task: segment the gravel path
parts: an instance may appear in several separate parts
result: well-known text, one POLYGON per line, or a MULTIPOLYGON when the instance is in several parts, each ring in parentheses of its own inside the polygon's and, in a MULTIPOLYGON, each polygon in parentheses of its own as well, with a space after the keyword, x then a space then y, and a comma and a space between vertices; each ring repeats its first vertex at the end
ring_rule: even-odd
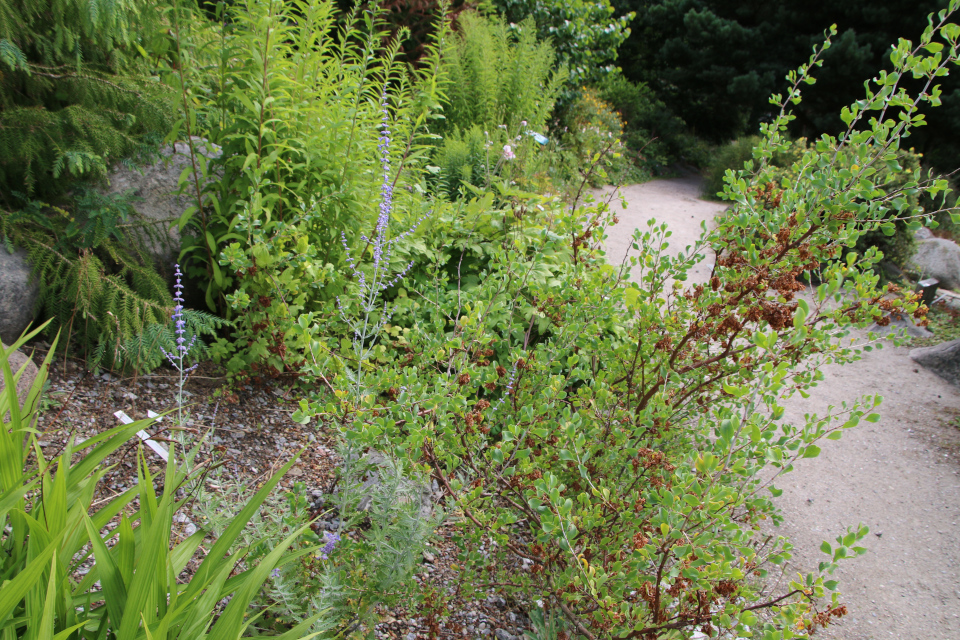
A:
MULTIPOLYGON (((825 413, 826 408, 868 393, 884 395, 880 421, 846 431, 841 441, 825 442, 819 458, 802 460, 778 485, 785 490, 779 502, 786 520, 777 532, 796 544, 794 574, 811 570, 825 557, 819 550, 820 543, 843 533, 848 525, 868 524, 867 555, 842 563, 836 574, 850 614, 817 637, 849 640, 939 640, 960 639, 960 430, 956 425, 960 410, 960 391, 909 360, 909 349, 888 345, 852 365, 825 367, 826 378, 806 400, 796 396, 787 403, 787 417, 801 419, 805 412, 825 413)), ((672 250, 679 250, 699 237, 701 225, 725 209, 725 205, 699 199, 700 186, 696 178, 680 178, 623 187, 627 210, 616 208, 620 223, 609 230, 608 251, 610 262, 619 262, 628 250, 634 228, 645 228, 650 217, 667 222, 673 232, 672 250)), ((691 280, 705 281, 713 264, 710 257, 691 276, 691 280)))

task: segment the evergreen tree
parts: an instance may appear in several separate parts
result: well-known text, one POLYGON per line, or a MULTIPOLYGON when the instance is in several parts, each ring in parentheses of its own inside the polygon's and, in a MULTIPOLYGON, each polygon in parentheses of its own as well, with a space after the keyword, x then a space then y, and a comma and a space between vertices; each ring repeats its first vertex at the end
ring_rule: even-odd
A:
MULTIPOLYGON (((889 69, 890 44, 901 38, 916 41, 926 25, 928 15, 946 6, 945 0, 748 0, 739 3, 722 0, 613 0, 619 15, 636 12, 631 35, 619 51, 625 77, 649 84, 672 111, 685 120, 699 136, 719 143, 757 130, 758 124, 771 116, 770 94, 786 90, 785 74, 807 59, 813 46, 823 41, 823 32, 835 23, 839 33, 823 56, 824 66, 816 72, 817 84, 806 89, 804 102, 796 108, 793 134, 811 136, 826 132, 836 134, 843 127, 837 113, 861 94, 864 82, 876 75, 876 69, 889 69)), ((929 126, 917 129, 905 143, 923 152, 936 167, 947 172, 960 166, 960 80, 953 75, 942 78, 944 108, 928 110, 929 126)))
POLYGON ((166 101, 167 91, 149 74, 147 56, 152 34, 158 34, 160 4, 141 0, 0 0, 0 205, 14 206, 13 191, 44 198, 63 191, 74 178, 104 177, 110 164, 139 150, 147 134, 165 132, 175 111, 166 101))

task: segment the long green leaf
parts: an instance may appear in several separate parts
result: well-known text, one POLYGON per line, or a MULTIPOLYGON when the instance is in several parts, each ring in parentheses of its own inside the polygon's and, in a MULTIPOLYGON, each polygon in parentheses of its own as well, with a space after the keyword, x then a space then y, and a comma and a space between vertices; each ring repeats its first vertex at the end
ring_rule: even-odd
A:
POLYGON ((73 469, 73 474, 78 478, 88 478, 105 458, 131 440, 138 430, 150 427, 154 423, 153 418, 134 422, 128 425, 119 425, 82 443, 81 450, 95 444, 100 444, 86 455, 73 469))
POLYGON ((42 640, 53 636, 54 626, 54 619, 56 592, 56 558, 51 558, 51 569, 40 622, 36 632, 36 637, 42 640))
POLYGON ((250 603, 288 548, 305 531, 311 526, 312 521, 298 529, 280 543, 258 563, 249 576, 241 585, 211 630, 208 640, 238 640, 250 622, 244 619, 248 611, 250 603))
POLYGON ((179 574, 193 556, 196 550, 206 537, 206 532, 202 530, 198 531, 176 546, 172 551, 170 557, 170 561, 175 574, 179 574))
POLYGON ((220 600, 223 587, 241 555, 238 553, 225 559, 212 578, 209 585, 204 585, 206 589, 196 599, 188 600, 181 594, 179 606, 174 610, 169 611, 165 619, 171 619, 171 625, 179 627, 181 631, 179 637, 185 639, 203 637, 212 621, 212 613, 220 600))
POLYGON ((98 567, 103 594, 110 618, 115 624, 122 619, 126 607, 127 597, 127 592, 121 572, 111 552, 104 543, 89 517, 84 517, 84 524, 91 542, 98 567))
POLYGON ((326 609, 314 615, 280 635, 276 637, 276 640, 309 640, 334 627, 337 624, 332 620, 325 624, 320 631, 305 636, 301 635, 306 632, 326 614, 330 609, 326 609))
POLYGON ((0 588, 0 627, 4 624, 29 591, 37 585, 47 567, 47 564, 59 546, 52 542, 30 562, 14 577, 0 588))
POLYGON ((114 548, 117 555, 117 566, 121 576, 125 585, 129 586, 132 582, 135 563, 136 543, 132 527, 125 513, 122 517, 117 531, 118 535, 118 541, 114 548))
POLYGON ((157 607, 161 598, 166 602, 166 589, 159 589, 158 585, 166 582, 166 574, 158 575, 158 567, 164 570, 169 551, 169 539, 172 521, 172 497, 170 493, 164 495, 159 504, 151 503, 151 497, 155 498, 152 488, 152 475, 143 471, 145 465, 141 459, 140 469, 141 501, 141 513, 140 540, 143 549, 138 558, 136 570, 128 592, 126 608, 118 628, 118 637, 123 638, 134 638, 142 619, 151 624, 157 614, 157 607), (154 601, 150 602, 152 596, 154 601))
POLYGON ((86 622, 81 622, 65 629, 54 636, 53 635, 53 640, 66 640, 72 636, 74 632, 80 629, 85 626, 86 622))

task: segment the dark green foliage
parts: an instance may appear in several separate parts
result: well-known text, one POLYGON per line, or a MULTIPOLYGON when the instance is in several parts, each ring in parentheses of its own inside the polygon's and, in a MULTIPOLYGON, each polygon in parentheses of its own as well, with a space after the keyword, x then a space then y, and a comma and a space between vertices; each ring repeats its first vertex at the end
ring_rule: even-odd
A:
POLYGON ((172 122, 168 91, 148 77, 145 55, 158 24, 157 4, 141 0, 127 0, 105 3, 95 0, 59 0, 51 2, 0 0, 0 205, 13 206, 9 193, 15 189, 43 199, 63 192, 75 178, 104 178, 110 164, 144 149, 151 133, 155 143, 172 122))
MULTIPOLYGON (((942 0, 903 0, 820 2, 789 0, 726 2, 719 0, 614 0, 618 13, 637 12, 629 39, 622 45, 620 60, 627 78, 648 83, 670 110, 684 120, 698 136, 720 144, 755 131, 759 123, 768 120, 773 112, 767 96, 785 89, 784 75, 808 58, 811 48, 822 41, 824 32, 834 23, 839 34, 822 56, 824 65, 815 85, 808 88, 803 104, 798 105, 791 131, 794 135, 812 137, 824 132, 835 134, 844 128, 838 116, 840 108, 858 98, 864 82, 876 75, 878 69, 890 70, 889 47, 901 37, 916 41, 927 22, 927 15, 945 5, 942 0)), ((952 75, 936 79, 943 87, 943 109, 924 109, 930 125, 913 132, 908 143, 924 155, 926 162, 946 172, 960 166, 960 80, 952 75)), ((915 80, 907 80, 909 87, 920 89, 915 80)))
POLYGON ((619 113, 623 122, 623 142, 632 154, 632 159, 645 171, 652 175, 660 175, 666 172, 668 165, 678 161, 699 166, 705 161, 704 146, 688 130, 683 120, 673 114, 645 82, 633 83, 621 74, 608 74, 598 85, 598 95, 619 113))
POLYGON ((757 2, 723 3, 706 0, 641 0, 620 2, 621 11, 636 11, 632 32, 622 50, 624 74, 631 80, 647 82, 676 114, 691 126, 697 135, 715 141, 728 140, 743 132, 768 106, 766 100, 790 67, 780 68, 767 49, 774 44, 772 15, 777 9, 776 3, 757 2))
MULTIPOLYGON (((120 342, 114 353, 123 368, 141 371, 150 371, 168 362, 164 352, 174 353, 177 346, 175 328, 172 321, 146 325, 142 330, 120 342)), ((210 347, 200 336, 216 338, 218 330, 233 324, 213 314, 202 311, 190 309, 182 309, 185 328, 184 338, 187 344, 193 344, 185 361, 196 362, 208 360, 211 356, 210 347)), ((108 355, 108 343, 102 343, 97 346, 93 361, 102 362, 108 355)))
MULTIPOLYGON (((128 195, 105 196, 82 188, 69 208, 52 207, 38 201, 31 201, 15 213, 0 210, 0 234, 6 244, 24 247, 40 285, 40 302, 43 314, 53 319, 46 331, 64 334, 63 346, 89 358, 94 365, 112 368, 130 367, 140 369, 156 366, 162 356, 158 347, 170 348, 174 343, 166 327, 173 304, 166 282, 158 275, 142 245, 130 231, 139 222, 128 195)), ((211 333, 216 323, 204 316, 190 316, 188 320, 193 333, 211 333)))
POLYGON ((725 184, 724 179, 727 170, 737 171, 744 168, 744 163, 753 159, 753 150, 759 141, 757 135, 739 138, 726 144, 717 146, 715 150, 710 155, 710 159, 706 167, 704 174, 703 197, 720 201, 725 184))
MULTIPOLYGON (((465 10, 471 8, 471 3, 461 0, 443 3, 438 0, 381 0, 378 5, 383 12, 383 17, 392 33, 403 36, 400 51, 400 58, 416 66, 427 53, 436 34, 437 19, 441 10, 445 10, 446 20, 453 21, 465 10)), ((338 5, 345 14, 356 4, 349 0, 339 0, 338 5)))

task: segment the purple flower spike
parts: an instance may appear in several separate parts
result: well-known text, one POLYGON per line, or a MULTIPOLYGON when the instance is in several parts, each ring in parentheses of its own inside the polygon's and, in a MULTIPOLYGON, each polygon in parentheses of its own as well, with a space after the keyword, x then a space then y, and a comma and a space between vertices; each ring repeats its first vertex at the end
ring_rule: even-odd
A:
POLYGON ((179 373, 177 402, 178 406, 178 415, 182 423, 183 387, 187 377, 198 365, 184 368, 184 360, 195 345, 196 336, 191 337, 189 344, 186 338, 186 323, 183 312, 183 296, 182 274, 179 264, 175 264, 175 273, 174 298, 175 304, 171 318, 174 322, 174 328, 176 348, 169 352, 161 347, 161 351, 171 364, 179 373))
POLYGON ((324 536, 326 541, 320 552, 320 556, 323 560, 327 560, 334 550, 337 544, 341 539, 340 535, 336 533, 325 532, 324 536))
MULTIPOLYGON (((359 264, 365 256, 351 256, 345 232, 340 234, 345 252, 345 260, 359 291, 359 308, 361 316, 357 318, 350 316, 341 300, 337 297, 337 307, 342 319, 353 331, 353 345, 356 365, 355 382, 359 394, 362 375, 362 366, 379 334, 390 321, 392 315, 385 302, 381 311, 379 298, 387 289, 399 285, 412 266, 412 261, 398 272, 391 270, 391 261, 396 244, 415 231, 424 218, 419 220, 406 232, 391 238, 389 234, 389 225, 393 207, 394 185, 391 175, 390 146, 391 142, 390 119, 388 95, 385 87, 380 99, 382 117, 379 129, 378 151, 381 170, 380 199, 376 224, 372 234, 359 236, 364 245, 363 251, 372 250, 372 262, 367 268, 361 269, 359 264), (380 316, 375 319, 371 317, 375 312, 380 316)), ((319 556, 326 559, 335 546, 340 536, 329 536, 319 556)))

